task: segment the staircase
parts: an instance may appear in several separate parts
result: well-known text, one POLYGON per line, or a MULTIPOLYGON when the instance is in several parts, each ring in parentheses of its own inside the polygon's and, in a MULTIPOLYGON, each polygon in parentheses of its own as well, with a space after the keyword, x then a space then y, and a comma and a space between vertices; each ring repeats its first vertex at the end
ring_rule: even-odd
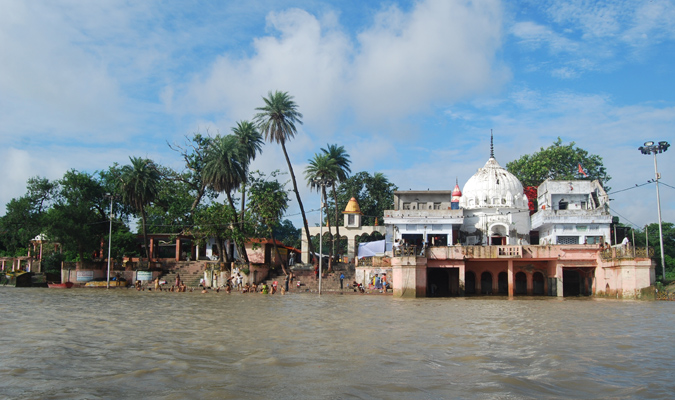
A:
POLYGON ((204 276, 204 264, 200 262, 195 262, 188 265, 177 266, 161 275, 158 279, 167 281, 167 286, 175 285, 176 275, 180 273, 180 278, 187 287, 195 287, 199 286, 200 281, 204 276))

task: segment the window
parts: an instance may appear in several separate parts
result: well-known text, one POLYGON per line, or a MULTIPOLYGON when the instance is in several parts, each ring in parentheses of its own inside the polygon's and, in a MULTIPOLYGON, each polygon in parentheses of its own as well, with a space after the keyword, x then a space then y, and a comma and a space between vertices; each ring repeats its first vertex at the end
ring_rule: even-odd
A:
POLYGON ((559 210, 566 210, 568 207, 568 202, 561 200, 559 203, 559 210))
POLYGON ((577 228, 576 226, 577 231, 579 231, 584 232, 588 230, 588 227, 585 225, 577 225, 577 228))
POLYGON ((603 237, 601 236, 586 236, 586 238, 585 239, 587 244, 599 244, 603 242, 603 237))
POLYGON ((440 210, 441 208, 441 203, 434 203, 433 205, 433 209, 436 210, 440 210))
POLYGON ((584 210, 586 209, 586 203, 585 201, 581 201, 581 209, 584 210))
POLYGON ((580 244, 579 243, 579 236, 557 236, 557 244, 562 245, 580 244))
POLYGON ((355 216, 352 214, 348 214, 348 225, 353 225, 355 222, 355 216))
POLYGON ((410 204, 409 202, 407 203, 404 202, 403 205, 403 210, 410 210, 411 208, 410 209, 410 204))

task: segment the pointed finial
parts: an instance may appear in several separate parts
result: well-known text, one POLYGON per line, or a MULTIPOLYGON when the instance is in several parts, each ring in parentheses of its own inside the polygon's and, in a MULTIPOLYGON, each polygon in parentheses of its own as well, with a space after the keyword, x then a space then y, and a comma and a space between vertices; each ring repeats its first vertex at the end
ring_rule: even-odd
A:
POLYGON ((456 185, 458 185, 458 179, 456 176, 456 185))
POLYGON ((491 137, 490 154, 490 158, 494 158, 494 154, 493 139, 493 133, 491 128, 491 137))

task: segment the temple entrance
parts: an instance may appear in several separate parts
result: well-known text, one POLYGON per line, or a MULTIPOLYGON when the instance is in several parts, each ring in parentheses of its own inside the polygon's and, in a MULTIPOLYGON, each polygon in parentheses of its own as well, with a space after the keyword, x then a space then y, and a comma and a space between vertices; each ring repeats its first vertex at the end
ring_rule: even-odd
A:
POLYGON ((536 295, 545 295, 545 282, 543 274, 540 272, 535 272, 533 275, 533 294, 536 295))
POLYGON ((492 282, 492 275, 491 273, 486 271, 481 274, 481 294, 486 295, 492 294, 493 293, 492 282))
POLYGON ((508 276, 506 272, 500 272, 498 275, 498 294, 501 295, 508 295, 508 276))
POLYGON ((515 287, 514 294, 517 295, 526 295, 527 293, 527 277, 525 273, 521 271, 515 274, 515 287))
POLYGON ((427 268, 427 297, 442 297, 459 296, 459 268, 427 268))
POLYGON ((465 274, 465 294, 468 295, 472 295, 476 294, 476 288, 475 284, 476 282, 476 278, 474 273, 470 271, 466 271, 465 274))
POLYGON ((578 296, 582 294, 582 281, 580 272, 577 270, 563 269, 563 296, 578 296))

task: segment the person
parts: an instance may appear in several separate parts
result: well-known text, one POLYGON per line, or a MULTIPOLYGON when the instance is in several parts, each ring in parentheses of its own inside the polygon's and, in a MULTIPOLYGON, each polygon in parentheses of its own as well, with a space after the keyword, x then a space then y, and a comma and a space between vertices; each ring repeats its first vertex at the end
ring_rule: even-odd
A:
POLYGON ((630 242, 628 238, 629 237, 624 237, 623 241, 622 241, 621 245, 625 247, 629 247, 630 246, 630 242))
POLYGON ((264 294, 269 294, 269 290, 268 286, 264 281, 261 286, 261 293, 264 294))
POLYGON ((288 258, 288 263, 289 267, 292 266, 294 266, 295 261, 294 256, 294 252, 290 250, 288 258))
POLYGON ((243 286, 243 278, 238 272, 237 277, 238 289, 241 290, 243 286))
POLYGON ((340 287, 341 291, 343 289, 344 273, 341 273, 339 278, 340 280, 340 287))
POLYGON ((157 292, 160 289, 159 278, 158 276, 155 280, 154 287, 157 292))
POLYGON ((314 271, 315 275, 315 279, 318 280, 319 269, 318 265, 319 264, 315 265, 315 269, 314 271))
POLYGON ((393 253, 394 257, 396 257, 400 255, 400 244, 399 239, 396 239, 393 245, 393 253))
POLYGON ((375 289, 381 290, 382 288, 381 282, 381 278, 380 278, 377 273, 375 276, 375 289))
POLYGON ((180 286, 180 282, 181 282, 180 278, 180 274, 178 272, 176 275, 175 286, 180 286))
POLYGON ((275 294, 277 290, 277 282, 275 281, 271 286, 271 294, 275 294))
POLYGON ((285 292, 288 292, 289 290, 290 275, 286 275, 285 282, 285 292))
POLYGON ((388 285, 386 273, 383 273, 382 276, 381 281, 382 289, 383 287, 385 294, 388 288, 388 285))
POLYGON ((250 286, 250 289, 249 290, 257 293, 257 286, 255 282, 252 282, 250 286))

